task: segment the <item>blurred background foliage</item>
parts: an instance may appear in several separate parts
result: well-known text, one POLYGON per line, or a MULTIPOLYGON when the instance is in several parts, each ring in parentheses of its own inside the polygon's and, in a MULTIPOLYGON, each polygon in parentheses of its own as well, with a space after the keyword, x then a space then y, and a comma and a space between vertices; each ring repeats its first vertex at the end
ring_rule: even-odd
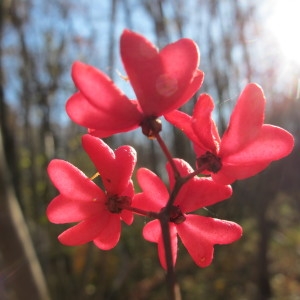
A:
MULTIPOLYGON (((57 242, 57 236, 67 226, 50 224, 46 218, 45 209, 57 192, 50 183, 46 171, 47 164, 53 157, 68 160, 91 176, 96 172, 81 147, 80 139, 85 130, 70 122, 64 110, 65 102, 75 90, 70 74, 71 62, 78 60, 94 65, 109 75, 129 96, 134 97, 129 85, 117 73, 124 74, 119 54, 119 36, 124 28, 129 28, 144 35, 159 47, 183 37, 193 38, 199 46, 201 54, 200 68, 205 72, 205 81, 200 91, 211 94, 216 102, 215 118, 221 133, 225 129, 231 111, 240 92, 247 83, 253 81, 259 83, 264 89, 267 99, 266 121, 289 130, 295 135, 295 149, 289 157, 274 163, 265 171, 254 177, 234 184, 234 197, 199 213, 237 222, 243 226, 244 236, 234 244, 215 248, 215 258, 211 266, 205 269, 198 268, 187 254, 185 248, 180 244, 176 270, 184 299, 241 300, 255 299, 300 300, 300 180, 299 132, 300 122, 299 81, 300 49, 295 29, 300 27, 292 13, 300 9, 296 1, 285 1, 283 6, 276 5, 281 1, 201 0, 119 0, 90 1, 54 0, 50 1, 28 0, 0 0, 0 120, 3 151, 0 166, 0 299, 56 299, 99 299, 166 299, 164 274, 158 262, 156 246, 143 240, 140 233, 147 219, 137 217, 133 226, 124 226, 120 243, 116 248, 108 252, 97 249, 92 243, 78 247, 65 247, 57 242), (281 36, 277 28, 284 29, 281 36)), ((154 142, 148 140, 139 131, 111 137, 107 141, 113 148, 125 143, 133 145, 138 151, 138 166, 148 167, 165 178, 165 159, 154 142)), ((193 165, 195 160, 190 145, 184 136, 164 122, 163 134, 174 156, 184 158, 193 165)), ((191 114, 196 97, 182 108, 191 114)))

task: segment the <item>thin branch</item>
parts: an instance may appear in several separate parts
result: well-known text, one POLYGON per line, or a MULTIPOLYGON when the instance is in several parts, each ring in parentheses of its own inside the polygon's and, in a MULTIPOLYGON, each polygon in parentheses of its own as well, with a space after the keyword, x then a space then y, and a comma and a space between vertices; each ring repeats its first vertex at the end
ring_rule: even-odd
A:
POLYGON ((163 140, 159 134, 160 133, 156 133, 155 136, 156 139, 165 155, 170 164, 172 168, 174 173, 175 179, 180 178, 180 175, 178 170, 176 166, 168 148, 163 140))

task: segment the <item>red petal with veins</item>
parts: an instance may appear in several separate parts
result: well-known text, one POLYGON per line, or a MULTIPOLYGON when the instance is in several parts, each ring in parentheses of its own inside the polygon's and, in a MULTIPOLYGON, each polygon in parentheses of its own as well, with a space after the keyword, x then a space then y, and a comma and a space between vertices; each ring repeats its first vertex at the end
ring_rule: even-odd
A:
POLYGON ((168 190, 162 180, 155 174, 151 171, 145 168, 140 168, 137 172, 137 179, 140 186, 143 192, 135 195, 133 199, 132 206, 137 208, 142 209, 147 211, 158 212, 165 206, 168 200, 169 196, 168 190))
POLYGON ((140 114, 135 103, 129 100, 126 95, 114 85, 113 81, 108 76, 92 66, 91 66, 78 61, 73 64, 72 71, 72 77, 76 86, 86 99, 102 113, 113 117, 111 119, 121 119, 125 124, 130 123, 134 124, 134 121, 140 119, 140 114))
POLYGON ((288 155, 292 151, 294 143, 294 139, 291 134, 281 128, 270 125, 263 125, 259 135, 255 140, 248 144, 238 152, 223 158, 222 161, 223 167, 217 174, 212 174, 212 178, 217 182, 221 184, 229 184, 235 181, 247 178, 255 175, 266 168, 272 161, 280 159, 288 155))
POLYGON ((121 219, 128 225, 131 225, 133 222, 134 217, 132 212, 127 210, 123 209, 120 214, 121 219))
POLYGON ((262 126, 259 134, 255 140, 250 143, 246 144, 239 152, 234 152, 233 154, 229 155, 222 160, 225 165, 228 161, 231 165, 238 164, 242 165, 253 164, 257 164, 269 162, 280 159, 288 155, 292 151, 294 144, 294 139, 292 135, 288 132, 282 128, 266 124, 262 126))
POLYGON ((146 240, 151 242, 158 243, 159 240, 161 235, 161 227, 159 222, 156 218, 156 220, 151 221, 144 226, 143 231, 143 236, 146 240))
POLYGON ((237 165, 224 164, 221 170, 217 173, 212 173, 211 175, 214 181, 220 184, 230 184, 237 180, 241 180, 255 175, 265 169, 270 163, 270 162, 261 163, 263 162, 257 164, 253 164, 237 165))
POLYGON ((258 85, 251 83, 253 84, 248 84, 241 94, 232 113, 228 127, 224 134, 222 138, 220 149, 220 156, 223 157, 227 156, 239 151, 245 147, 249 143, 259 136, 264 120, 265 98, 262 89, 258 85))
POLYGON ((60 234, 58 238, 61 243, 67 245, 72 246, 84 244, 93 240, 104 230, 106 230, 107 224, 109 220, 111 215, 108 211, 105 211, 100 214, 95 215, 89 218, 82 221, 78 224, 68 229, 61 234, 60 234))
MULTIPOLYGON (((176 166, 179 173, 182 177, 184 177, 188 175, 194 171, 192 167, 187 162, 182 159, 179 159, 175 158, 173 160, 176 166)), ((172 190, 174 188, 175 182, 175 178, 173 170, 169 162, 166 165, 166 169, 168 173, 169 179, 170 190, 172 190)))
POLYGON ((197 70, 200 58, 198 47, 192 40, 186 39, 182 39, 174 43, 168 45, 159 52, 156 47, 141 35, 125 29, 121 37, 121 55, 123 63, 131 84, 144 113, 148 116, 159 116, 179 107, 185 103, 196 91, 201 86, 203 79, 203 73, 197 70))
POLYGON ((103 191, 95 184, 81 171, 77 168, 71 164, 63 160, 54 159, 50 163, 48 167, 48 173, 52 182, 62 195, 75 201, 86 201, 91 202, 94 198, 99 200, 105 198, 103 191))
POLYGON ((105 209, 104 201, 95 200, 94 202, 91 198, 91 202, 81 201, 77 201, 73 199, 72 194, 67 197, 59 195, 53 199, 47 207, 46 214, 50 222, 58 224, 67 223, 78 222, 82 220, 97 214, 101 213, 101 211, 105 209))
POLYGON ((214 106, 213 100, 210 96, 206 94, 201 94, 195 106, 192 119, 192 128, 194 129, 194 133, 197 135, 197 139, 192 141, 198 146, 196 147, 201 148, 201 153, 197 153, 197 157, 201 155, 208 151, 216 155, 218 154, 219 150, 220 139, 216 125, 211 116, 214 106))
MULTIPOLYGON (((167 268, 165 253, 165 251, 160 223, 157 219, 146 224, 143 229, 143 237, 147 240, 158 244, 158 254, 160 262, 163 268, 166 270, 167 268)), ((173 265, 175 265, 177 257, 177 232, 176 227, 173 223, 169 223, 169 226, 171 242, 172 255, 173 265)))
POLYGON ((136 152, 133 147, 127 146, 121 146, 114 152, 106 143, 101 140, 90 135, 84 135, 82 138, 82 143, 83 147, 93 162, 99 172, 105 188, 109 193, 119 195, 128 187, 136 162, 136 152))
MULTIPOLYGON (((128 210, 124 209, 123 209, 120 214, 121 219, 128 225, 131 225, 133 221, 134 217, 132 212, 128 210)), ((127 187, 120 195, 121 196, 125 196, 130 197, 131 201, 131 206, 132 204, 132 200, 134 196, 134 188, 132 180, 131 179, 127 187)))
POLYGON ((93 241, 95 245, 99 248, 103 250, 109 250, 116 246, 120 238, 121 229, 121 225, 120 218, 118 214, 110 214, 110 216, 105 225, 105 229, 101 231, 98 235, 93 241))
MULTIPOLYGON (((84 97, 82 93, 79 92, 72 95, 67 102, 66 106, 66 110, 70 118, 76 123, 80 125, 91 129, 95 131, 94 135, 100 137, 107 137, 114 134, 122 132, 126 132, 137 128, 142 119, 142 115, 140 114, 137 116, 136 114, 130 115, 127 119, 113 112, 102 110, 94 106, 84 97)), ((136 101, 130 101, 135 105, 136 105, 136 101)))
POLYGON ((208 178, 198 178, 196 177, 192 180, 191 180, 184 185, 178 194, 175 201, 174 206, 178 205, 182 211, 185 213, 194 211, 204 207, 209 206, 229 198, 232 194, 232 188, 228 185, 224 185, 215 183, 212 179, 208 178))
MULTIPOLYGON (((191 212, 204 207, 209 206, 216 203, 229 198, 232 194, 232 188, 229 186, 215 183, 211 178, 202 178, 195 176, 185 183, 180 190, 178 194, 174 203, 175 207, 178 205, 183 213, 191 212)), ((181 159, 175 159, 174 161, 181 176, 186 176, 194 171, 188 163, 181 159)), ((168 172, 170 184, 171 189, 173 189, 175 181, 173 170, 168 162, 166 168, 168 172)))
POLYGON ((196 264, 201 267, 206 267, 211 264, 213 257, 214 250, 213 247, 216 244, 229 244, 239 239, 242 234, 242 228, 237 224, 233 222, 194 215, 187 215, 184 223, 176 225, 178 234, 186 248, 196 264))
POLYGON ((165 115, 164 116, 167 121, 172 124, 186 134, 189 139, 196 142, 198 141, 198 138, 193 129, 191 119, 192 121, 192 117, 185 113, 177 110, 175 110, 165 115))

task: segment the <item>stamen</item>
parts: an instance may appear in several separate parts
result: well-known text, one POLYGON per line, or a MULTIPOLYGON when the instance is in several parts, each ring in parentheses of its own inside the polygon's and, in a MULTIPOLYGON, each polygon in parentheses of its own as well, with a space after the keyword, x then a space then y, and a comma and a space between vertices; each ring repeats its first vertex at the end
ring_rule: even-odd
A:
POLYGON ((100 176, 100 173, 98 172, 96 172, 93 176, 89 178, 89 179, 93 181, 93 180, 99 176, 100 176))
POLYGON ((180 224, 184 222, 186 219, 186 218, 179 207, 180 206, 172 206, 170 214, 170 222, 172 222, 176 224, 180 224))
POLYGON ((124 80, 125 81, 129 81, 129 77, 124 75, 122 75, 122 73, 118 70, 116 70, 116 72, 120 78, 124 80))
POLYGON ((110 212, 113 213, 121 213, 122 209, 131 205, 132 200, 130 197, 126 196, 111 195, 107 195, 107 200, 105 204, 110 212))
POLYGON ((208 151, 206 153, 198 158, 197 159, 197 164, 199 168, 205 167, 205 170, 207 170, 211 172, 216 173, 222 168, 222 165, 221 158, 212 153, 208 151))

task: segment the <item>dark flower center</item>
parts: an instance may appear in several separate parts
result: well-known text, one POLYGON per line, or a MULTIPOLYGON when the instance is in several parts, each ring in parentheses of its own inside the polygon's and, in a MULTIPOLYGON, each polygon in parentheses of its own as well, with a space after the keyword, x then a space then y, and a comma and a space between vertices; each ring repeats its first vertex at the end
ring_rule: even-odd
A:
POLYGON ((170 218, 170 222, 172 222, 176 224, 180 224, 184 222, 186 219, 186 218, 179 207, 180 206, 173 206, 171 207, 170 218))
POLYGON ((144 118, 140 125, 142 129, 143 134, 147 136, 150 139, 155 139, 157 134, 162 130, 162 126, 160 118, 159 120, 156 116, 152 116, 144 118))
POLYGON ((105 204, 106 205, 108 210, 112 213, 121 213, 122 209, 131 205, 132 200, 130 197, 126 196, 111 195, 107 195, 107 200, 105 204))
POLYGON ((216 173, 222 168, 222 165, 221 158, 212 153, 208 151, 206 153, 198 158, 197 157, 197 162, 198 168, 205 167, 205 170, 207 170, 211 172, 216 173))

